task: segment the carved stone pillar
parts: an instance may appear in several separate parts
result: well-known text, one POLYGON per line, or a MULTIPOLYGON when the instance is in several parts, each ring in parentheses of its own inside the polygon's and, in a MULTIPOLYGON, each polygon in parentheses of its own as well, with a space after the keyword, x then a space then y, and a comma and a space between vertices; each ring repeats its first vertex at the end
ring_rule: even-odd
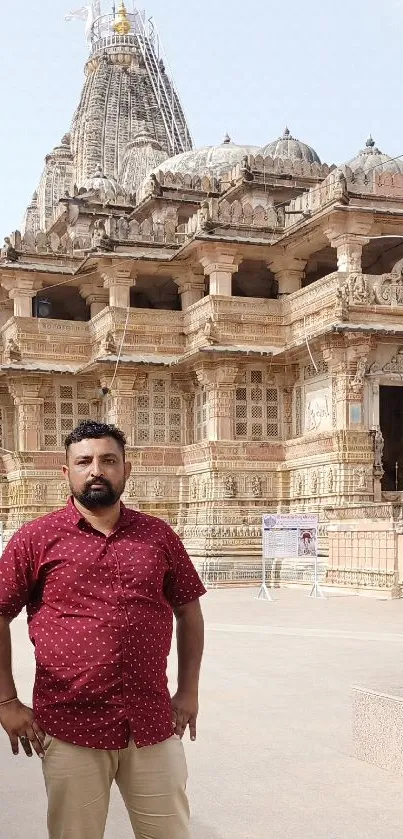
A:
POLYGON ((202 299, 203 300, 205 287, 204 280, 204 275, 196 275, 189 271, 185 274, 174 276, 173 278, 178 287, 178 291, 181 298, 181 309, 185 310, 195 303, 202 299))
POLYGON ((17 447, 19 451, 37 451, 41 449, 42 437, 42 417, 43 399, 39 396, 42 384, 41 380, 36 377, 25 376, 9 380, 8 385, 11 394, 13 398, 16 409, 17 441, 17 447))
POLYGON ((207 398, 207 439, 211 441, 226 440, 234 440, 235 406, 235 385, 238 369, 236 365, 223 363, 223 367, 208 368, 203 366, 196 371, 198 381, 204 386, 207 398))
POLYGON ((101 311, 108 306, 109 300, 109 293, 108 289, 100 287, 94 284, 85 284, 80 287, 80 294, 85 300, 88 306, 90 306, 90 313, 91 319, 97 315, 101 311))
POLYGON ((331 423, 333 429, 347 429, 348 425, 348 403, 349 381, 349 370, 344 349, 345 348, 328 346, 322 348, 323 357, 328 365, 329 373, 331 377, 331 423))
POLYGON ((302 286, 302 281, 304 277, 307 260, 285 254, 279 254, 274 256, 268 264, 268 267, 274 275, 278 285, 278 293, 279 297, 285 296, 299 290, 302 286))
POLYGON ((131 372, 118 373, 112 384, 107 376, 101 377, 101 386, 110 389, 106 396, 107 402, 107 418, 108 422, 112 423, 122 430, 126 436, 129 445, 133 443, 134 413, 135 408, 134 403, 135 391, 141 390, 145 383, 147 374, 131 372))
POLYGON ((330 239, 331 246, 337 250, 337 269, 339 272, 352 273, 362 273, 362 256, 363 246, 369 242, 369 238, 352 233, 345 233, 333 236, 331 232, 327 234, 330 239))
POLYGON ((203 267, 205 275, 209 277, 209 294, 213 295, 232 296, 232 275, 237 272, 241 259, 235 255, 229 252, 217 251, 213 251, 203 254, 199 260, 203 267))
POLYGON ((380 425, 380 384, 379 379, 374 379, 372 382, 372 404, 371 411, 370 424, 371 428, 378 428, 380 425))
POLYGON ((101 274, 104 282, 104 288, 109 289, 109 306, 113 308, 128 308, 130 305, 130 289, 135 286, 136 282, 135 278, 131 276, 131 269, 114 268, 104 269, 101 274))
POLYGON ((101 401, 100 390, 100 382, 96 379, 91 382, 80 382, 80 399, 85 400, 88 402, 90 409, 90 418, 96 420, 101 419, 100 412, 101 401))
POLYGON ((14 277, 6 277, 1 280, 1 284, 8 292, 10 297, 14 303, 14 317, 32 317, 32 300, 42 285, 41 281, 29 278, 23 275, 18 275, 14 277))
POLYGON ((186 375, 188 376, 175 376, 175 385, 182 394, 184 418, 183 429, 183 445, 188 445, 194 443, 194 432, 195 424, 194 420, 195 400, 194 382, 193 377, 186 375))
POLYGON ((7 300, 1 301, 0 304, 0 328, 13 316, 14 312, 14 305, 12 300, 7 297, 7 300))
POLYGON ((286 367, 283 374, 275 374, 273 377, 274 381, 280 395, 281 406, 282 430, 281 438, 287 440, 292 438, 293 402, 293 398, 294 386, 298 379, 299 375, 298 365, 291 365, 286 367))

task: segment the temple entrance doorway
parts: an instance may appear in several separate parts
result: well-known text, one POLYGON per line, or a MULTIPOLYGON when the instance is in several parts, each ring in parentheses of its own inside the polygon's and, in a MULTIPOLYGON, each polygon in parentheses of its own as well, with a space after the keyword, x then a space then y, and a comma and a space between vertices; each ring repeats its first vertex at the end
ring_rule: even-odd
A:
POLYGON ((380 386, 380 426, 384 441, 383 467, 384 473, 382 480, 382 489, 389 492, 396 491, 403 491, 403 385, 401 386, 380 386))

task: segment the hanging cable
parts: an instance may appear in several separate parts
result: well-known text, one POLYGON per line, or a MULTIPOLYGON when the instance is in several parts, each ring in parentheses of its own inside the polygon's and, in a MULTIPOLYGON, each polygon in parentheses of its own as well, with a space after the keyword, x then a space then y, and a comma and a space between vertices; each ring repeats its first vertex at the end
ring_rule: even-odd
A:
POLYGON ((127 330, 128 323, 130 312, 130 304, 127 308, 126 319, 121 341, 118 353, 114 371, 112 379, 108 388, 108 392, 111 390, 115 380, 121 358, 125 339, 127 330))
POLYGON ((306 346, 312 363, 316 373, 320 372, 319 371, 315 361, 312 354, 309 343, 308 338, 306 326, 306 317, 304 314, 304 322, 305 340, 306 346))

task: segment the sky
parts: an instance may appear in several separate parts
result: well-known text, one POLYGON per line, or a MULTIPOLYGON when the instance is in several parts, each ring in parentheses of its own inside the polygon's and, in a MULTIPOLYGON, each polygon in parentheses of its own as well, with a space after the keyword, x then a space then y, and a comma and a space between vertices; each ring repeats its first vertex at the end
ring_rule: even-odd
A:
MULTIPOLYGON (((402 97, 403 61, 403 0, 308 0, 249 0, 246 4, 236 0, 149 0, 145 11, 156 20, 196 146, 219 144, 227 131, 234 142, 261 146, 280 136, 287 124, 294 136, 314 147, 323 162, 336 163, 349 160, 363 147, 370 132, 381 150, 393 156, 403 154, 403 120, 402 97)), ((65 22, 64 15, 84 4, 86 0, 23 0, 2 5, 2 45, 0 53, 1 116, 0 121, 0 232, 3 236, 20 227, 26 205, 38 184, 45 156, 69 129, 83 81, 83 69, 87 54, 82 21, 65 22)))

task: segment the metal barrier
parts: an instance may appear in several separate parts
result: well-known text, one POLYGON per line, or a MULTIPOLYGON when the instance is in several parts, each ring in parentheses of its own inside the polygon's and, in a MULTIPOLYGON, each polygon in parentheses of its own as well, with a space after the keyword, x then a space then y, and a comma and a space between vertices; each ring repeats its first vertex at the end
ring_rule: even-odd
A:
MULTIPOLYGON (((222 560, 218 559, 205 561, 198 565, 198 571, 204 584, 208 588, 247 586, 259 586, 262 582, 262 561, 258 557, 250 560, 244 559, 238 561, 222 560)), ((266 560, 266 568, 265 581, 268 588, 279 587, 283 584, 298 584, 315 585, 315 558, 301 558, 297 561, 293 559, 287 560, 286 559, 266 560)), ((327 567, 327 558, 324 554, 318 557, 317 569, 318 573, 318 582, 323 584, 325 580, 327 567)))

